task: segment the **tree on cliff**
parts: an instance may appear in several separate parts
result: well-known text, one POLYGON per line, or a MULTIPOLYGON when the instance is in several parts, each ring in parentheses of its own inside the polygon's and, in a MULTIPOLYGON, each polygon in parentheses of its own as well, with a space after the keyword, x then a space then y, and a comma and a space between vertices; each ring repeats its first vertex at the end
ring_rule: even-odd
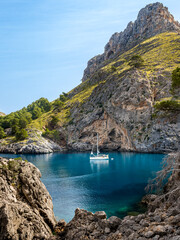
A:
POLYGON ((0 128, 0 139, 4 138, 6 135, 3 128, 1 126, 0 128))
POLYGON ((175 89, 180 87, 180 69, 178 66, 177 68, 173 70, 172 75, 172 88, 171 86, 172 93, 173 93, 175 89))
POLYGON ((25 129, 21 129, 17 131, 15 135, 17 141, 26 139, 28 136, 27 131, 25 129))
MULTIPOLYGON (((146 188, 147 191, 151 191, 151 193, 154 189, 157 192, 161 192, 168 186, 166 185, 165 185, 171 174, 171 181, 174 180, 172 181, 176 182, 176 178, 179 179, 180 169, 180 151, 176 152, 178 153, 172 153, 165 157, 162 162, 162 170, 158 171, 155 178, 149 181, 149 183, 147 187, 146 188)), ((180 186, 178 184, 177 187, 175 182, 174 184, 174 188, 169 191, 168 190, 168 195, 174 194, 175 192, 180 190, 180 186)), ((162 198, 165 196, 160 194, 160 198, 162 198)), ((166 196, 166 193, 165 195, 166 196)))
POLYGON ((131 57, 129 63, 129 65, 135 67, 135 68, 139 68, 139 67, 143 66, 144 60, 141 56, 137 55, 135 55, 131 57))

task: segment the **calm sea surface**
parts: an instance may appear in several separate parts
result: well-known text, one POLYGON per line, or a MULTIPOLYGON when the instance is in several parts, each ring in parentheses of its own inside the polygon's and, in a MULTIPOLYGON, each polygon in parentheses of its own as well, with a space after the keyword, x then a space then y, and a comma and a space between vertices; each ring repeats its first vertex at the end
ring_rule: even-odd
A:
POLYGON ((107 213, 108 217, 114 215, 121 217, 125 216, 129 212, 136 211, 140 211, 140 207, 138 203, 144 194, 144 187, 146 186, 148 179, 155 176, 155 172, 161 169, 161 161, 164 155, 160 154, 110 153, 110 160, 89 160, 89 154, 85 153, 69 153, 67 154, 56 153, 52 154, 33 155, 31 154, 24 155, 0 154, 0 156, 7 157, 16 157, 20 156, 37 166, 40 170, 42 174, 42 182, 44 183, 51 195, 53 200, 55 216, 59 219, 71 220, 77 207, 85 209, 93 212, 103 210, 107 213))

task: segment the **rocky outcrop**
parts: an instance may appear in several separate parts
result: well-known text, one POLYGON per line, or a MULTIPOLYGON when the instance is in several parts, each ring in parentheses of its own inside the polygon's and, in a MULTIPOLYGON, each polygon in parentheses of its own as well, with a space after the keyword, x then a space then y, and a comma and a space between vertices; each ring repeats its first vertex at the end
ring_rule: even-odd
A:
POLYGON ((37 154, 44 153, 50 153, 58 151, 64 151, 64 148, 61 147, 56 143, 50 140, 46 139, 41 136, 42 132, 38 131, 35 132, 37 133, 29 133, 29 138, 19 142, 13 142, 9 144, 4 143, 4 139, 0 140, 0 152, 5 153, 18 153, 22 154, 27 153, 37 154))
POLYGON ((129 23, 126 28, 123 32, 113 34, 109 41, 106 45, 104 51, 103 55, 98 55, 94 57, 88 61, 87 67, 84 71, 84 74, 82 80, 83 81, 87 80, 96 70, 103 66, 108 59, 111 59, 120 54, 126 51, 135 46, 146 39, 156 35, 164 32, 173 31, 180 32, 180 25, 169 12, 167 7, 164 7, 162 3, 157 2, 157 3, 147 5, 146 7, 140 10, 137 19, 134 23, 132 22, 129 23))
POLYGON ((40 180, 41 174, 39 170, 32 164, 21 160, 9 159, 0 158, 0 239, 3 240, 11 239, 14 240, 24 239, 28 240, 35 239, 46 239, 52 235, 52 231, 56 223, 55 216, 54 218, 52 199, 43 183, 40 180))

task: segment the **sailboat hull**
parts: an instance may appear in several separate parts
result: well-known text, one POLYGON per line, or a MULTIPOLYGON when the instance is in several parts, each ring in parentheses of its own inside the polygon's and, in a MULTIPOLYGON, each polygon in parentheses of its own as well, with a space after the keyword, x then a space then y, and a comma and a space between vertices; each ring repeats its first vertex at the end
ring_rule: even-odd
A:
POLYGON ((90 156, 90 160, 109 160, 109 155, 104 155, 102 156, 90 156))

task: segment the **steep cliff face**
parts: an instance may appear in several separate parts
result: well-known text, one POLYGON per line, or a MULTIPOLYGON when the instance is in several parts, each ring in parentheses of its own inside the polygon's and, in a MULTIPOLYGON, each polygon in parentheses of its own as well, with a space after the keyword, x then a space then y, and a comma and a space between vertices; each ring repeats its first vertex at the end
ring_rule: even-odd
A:
POLYGON ((109 41, 106 45, 103 54, 96 56, 89 60, 87 67, 84 71, 84 75, 82 81, 86 80, 98 69, 104 65, 107 60, 111 59, 135 46, 139 43, 151 37, 161 33, 171 31, 180 32, 180 25, 169 12, 167 7, 164 7, 162 3, 157 2, 157 3, 147 5, 145 8, 141 9, 137 17, 137 19, 134 23, 132 22, 129 23, 126 28, 123 32, 113 34, 109 41))
POLYGON ((53 211, 52 199, 43 183, 40 181, 41 173, 33 164, 24 162, 25 161, 12 159, 8 160, 0 157, 0 240, 14 239, 12 240, 26 239, 30 240, 35 239, 46 239, 52 235, 52 231, 56 223, 53 211))
POLYGON ((78 111, 72 108, 73 125, 67 127, 68 131, 68 147, 77 150, 85 151, 91 149, 92 145, 96 143, 96 133, 99 132, 99 144, 101 149, 106 150, 134 151, 149 152, 169 152, 177 149, 179 144, 178 136, 180 135, 180 125, 179 112, 158 113, 156 117, 153 117, 153 106, 156 100, 169 96, 170 82, 170 74, 162 69, 159 71, 158 75, 148 74, 142 70, 132 69, 122 74, 114 74, 114 79, 107 77, 107 81, 96 87, 87 100, 78 111), (93 106, 97 106, 96 110, 93 110, 93 106), (158 85, 157 82, 157 77, 159 80, 158 85))

